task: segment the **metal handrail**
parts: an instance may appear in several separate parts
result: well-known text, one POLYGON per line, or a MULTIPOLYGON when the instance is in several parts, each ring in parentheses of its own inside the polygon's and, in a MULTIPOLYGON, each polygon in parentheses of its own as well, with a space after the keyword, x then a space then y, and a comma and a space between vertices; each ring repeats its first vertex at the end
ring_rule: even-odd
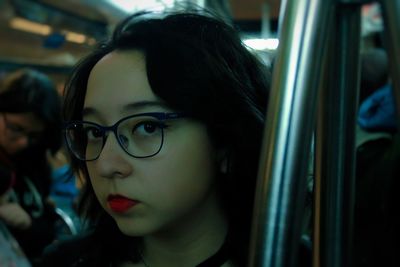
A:
POLYGON ((321 64, 324 45, 328 34, 327 28, 334 0, 297 0, 295 1, 284 1, 283 6, 284 13, 281 17, 279 34, 280 44, 273 73, 272 88, 268 110, 263 149, 259 173, 253 222, 253 231, 250 249, 250 257, 248 266, 267 266, 272 267, 293 266, 296 261, 301 232, 301 224, 305 200, 308 160, 310 155, 311 139, 315 125, 316 103, 318 86, 321 75, 321 64))
MULTIPOLYGON (((371 1, 363 0, 287 0, 282 2, 279 26, 280 44, 273 73, 273 81, 262 150, 254 211, 253 225, 248 266, 253 267, 263 266, 270 267, 295 266, 301 234, 301 219, 303 210, 311 137, 316 125, 315 177, 313 266, 335 267, 352 266, 352 223, 354 199, 355 153, 355 121, 357 106, 359 81, 360 15, 361 5, 371 1)), ((400 0, 380 0, 382 7, 389 53, 391 74, 393 82, 398 110, 400 115, 400 18, 397 13, 400 9, 400 0)))

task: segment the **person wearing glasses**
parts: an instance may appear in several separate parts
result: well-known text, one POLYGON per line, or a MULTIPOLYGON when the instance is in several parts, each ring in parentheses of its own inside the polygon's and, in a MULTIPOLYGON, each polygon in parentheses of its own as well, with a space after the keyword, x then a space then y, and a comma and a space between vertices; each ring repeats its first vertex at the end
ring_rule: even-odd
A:
POLYGON ((1 183, 6 196, 6 201, 0 205, 0 219, 8 228, 33 264, 41 256, 43 248, 49 244, 54 238, 54 216, 53 207, 46 202, 51 184, 51 170, 47 161, 46 152, 54 153, 60 149, 62 138, 61 103, 59 94, 51 80, 45 74, 32 69, 26 68, 9 73, 0 81, 0 155, 1 183))
POLYGON ((173 266, 245 266, 247 261, 256 180, 267 104, 270 79, 269 71, 242 43, 236 30, 211 14, 199 10, 161 13, 141 12, 132 15, 120 23, 109 40, 101 44, 78 64, 67 83, 64 107, 66 125, 64 133, 74 169, 84 179, 79 211, 88 220, 87 232, 79 237, 55 244, 47 248, 42 266, 148 266, 152 267, 173 266))

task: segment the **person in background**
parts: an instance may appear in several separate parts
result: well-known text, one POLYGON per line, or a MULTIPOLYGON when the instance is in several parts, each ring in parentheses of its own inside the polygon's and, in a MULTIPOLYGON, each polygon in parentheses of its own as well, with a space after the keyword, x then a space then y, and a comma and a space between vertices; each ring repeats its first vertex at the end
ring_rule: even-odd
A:
POLYGON ((67 157, 65 154, 64 148, 52 156, 50 154, 48 158, 50 164, 52 168, 52 178, 53 182, 50 191, 50 195, 53 200, 61 207, 68 209, 74 209, 77 200, 79 195, 79 188, 77 184, 76 178, 72 171, 67 157))
MULTIPOLYGON (((31 267, 31 265, 25 254, 20 247, 18 243, 10 232, 8 228, 4 222, 0 219, 0 266, 26 267, 31 267)), ((0 206, 8 202, 9 195, 11 187, 15 178, 9 170, 0 165, 0 206)))
POLYGON ((48 160, 52 169, 52 180, 49 197, 51 201, 53 201, 56 208, 56 212, 60 214, 61 220, 56 225, 57 239, 62 239, 71 235, 73 235, 80 231, 81 226, 80 219, 77 213, 77 202, 80 190, 78 181, 72 170, 67 157, 65 154, 65 150, 63 146, 55 155, 48 155, 48 160))
POLYGON ((398 120, 396 114, 396 105, 389 77, 388 57, 385 50, 381 48, 372 48, 362 53, 360 99, 359 111, 358 113, 356 142, 357 146, 355 215, 354 220, 354 266, 359 267, 390 266, 400 266, 396 254, 399 249, 398 240, 399 236, 398 225, 399 220, 397 203, 398 173, 397 167, 400 160, 400 140, 398 132, 398 120))
POLYGON ((43 248, 54 240, 54 224, 55 218, 54 207, 47 202, 51 184, 51 170, 46 156, 47 152, 54 153, 61 147, 61 131, 62 127, 61 114, 61 99, 50 78, 44 74, 29 68, 15 71, 4 78, 0 84, 0 163, 4 172, 8 172, 12 178, 6 183, 10 190, 7 201, 0 206, 0 218, 7 226, 33 264, 41 255, 43 248))
POLYGON ((66 142, 70 150, 72 166, 84 179, 79 210, 90 226, 85 234, 50 246, 45 251, 43 266, 177 266, 246 266, 247 262, 255 189, 270 83, 269 71, 242 43, 236 30, 211 14, 200 11, 180 11, 160 13, 142 12, 132 15, 117 26, 112 37, 80 62, 67 83, 64 107, 66 142))
POLYGON ((361 72, 360 85, 359 102, 361 103, 374 92, 388 83, 389 77, 389 66, 388 57, 385 49, 377 47, 373 47, 361 52, 361 72))

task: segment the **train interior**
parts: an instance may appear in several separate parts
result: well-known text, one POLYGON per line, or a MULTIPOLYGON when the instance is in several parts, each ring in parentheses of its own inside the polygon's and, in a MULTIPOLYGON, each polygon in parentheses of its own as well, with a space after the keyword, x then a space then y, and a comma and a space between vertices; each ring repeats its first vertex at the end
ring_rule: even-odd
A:
MULTIPOLYGON (((322 46, 309 50, 298 48, 298 61, 290 61, 297 46, 291 46, 283 41, 289 40, 312 46, 314 39, 303 40, 308 36, 295 37, 297 32, 307 33, 307 24, 319 29, 310 18, 313 14, 302 17, 303 21, 292 22, 288 16, 303 8, 301 2, 311 10, 323 11, 322 7, 312 6, 313 1, 269 0, 151 0, 114 1, 109 0, 0 0, 0 79, 15 70, 26 67, 33 68, 48 74, 57 85, 58 91, 62 96, 65 82, 74 65, 109 35, 118 22, 132 12, 149 9, 153 10, 196 5, 210 9, 224 17, 238 29, 244 44, 272 69, 276 89, 276 100, 280 93, 284 95, 285 82, 293 71, 299 74, 293 79, 306 87, 339 87, 347 82, 356 88, 353 95, 353 107, 342 108, 348 102, 339 100, 335 103, 327 101, 339 96, 325 92, 321 94, 299 94, 299 98, 312 97, 317 104, 301 101, 299 109, 312 109, 316 117, 303 119, 313 125, 308 132, 305 126, 295 132, 308 140, 301 161, 298 154, 293 154, 294 159, 282 166, 305 177, 302 182, 276 177, 272 166, 265 166, 266 177, 260 176, 260 185, 267 187, 275 182, 288 184, 288 191, 303 199, 299 203, 306 206, 305 210, 294 206, 296 201, 291 197, 276 196, 279 203, 288 202, 287 206, 277 206, 266 212, 261 204, 255 207, 262 215, 253 235, 253 252, 250 266, 298 266, 283 258, 291 253, 293 235, 297 236, 309 251, 313 266, 333 267, 346 266, 372 266, 367 255, 385 245, 378 242, 392 242, 381 229, 386 227, 397 228, 390 221, 395 210, 386 211, 396 205, 387 202, 385 195, 393 180, 382 177, 382 182, 356 178, 352 180, 353 187, 342 179, 350 176, 394 175, 370 167, 376 161, 395 162, 399 153, 391 150, 394 159, 382 158, 378 142, 371 147, 369 142, 384 139, 396 140, 395 114, 391 114, 390 129, 384 127, 377 130, 370 120, 359 117, 358 109, 371 92, 362 92, 362 87, 371 87, 378 68, 386 69, 388 77, 399 76, 394 62, 399 51, 389 45, 400 25, 395 26, 390 39, 385 37, 386 25, 382 15, 381 3, 370 1, 338 1, 330 0, 326 2, 353 2, 359 6, 360 20, 359 36, 352 49, 337 50, 341 43, 340 34, 340 16, 347 16, 336 13, 335 27, 327 23, 328 32, 339 29, 334 41, 324 43, 331 48, 319 52, 322 46), (354 62, 359 62, 353 72, 344 68, 351 76, 329 85, 330 79, 321 79, 318 86, 305 79, 301 74, 310 70, 309 76, 329 77, 329 71, 312 73, 318 65, 300 58, 300 54, 321 55, 321 65, 328 56, 329 51, 336 55, 344 55, 343 60, 337 64, 346 65, 346 53, 359 53, 354 62), (271 223, 275 214, 291 208, 300 212, 287 213, 293 218, 300 216, 296 222, 302 227, 295 227, 283 220, 278 228, 271 223), (342 136, 339 141, 327 133, 346 129, 341 122, 351 116, 356 128, 342 136), (362 259, 358 265, 347 264, 352 254, 362 259), (380 209, 373 216, 382 216, 381 220, 369 217, 369 208, 380 209), (331 164, 338 159, 350 162, 352 166, 331 164), (281 233, 274 230, 283 227, 290 229, 281 233), (334 121, 338 123, 328 125, 320 120, 334 121), (296 190, 295 185, 303 186, 305 190, 296 190), (335 111, 328 110, 327 106, 335 106, 335 111), (347 152, 345 145, 354 149, 347 152), (368 237, 364 236, 370 231, 374 232, 368 237), (338 157, 326 156, 327 152, 338 157), (336 117, 335 113, 341 113, 342 117, 336 117), (270 236, 268 240, 259 236, 270 236), (342 139, 351 140, 344 144, 342 139), (353 229, 354 222, 359 228, 353 229), (334 175, 342 178, 335 180, 334 175), (268 242, 273 239, 282 241, 268 242), (329 147, 329 143, 337 145, 329 147), (297 163, 302 165, 296 169, 297 163), (368 198, 367 202, 360 198, 368 198), (381 185, 384 189, 377 189, 381 185)), ((78 179, 65 183, 63 177, 68 176, 68 170, 62 168, 68 161, 62 153, 51 159, 54 169, 55 184, 52 193, 59 217, 59 238, 78 234, 83 227, 75 209, 75 202, 81 185, 78 179)), ((287 109, 294 113, 297 104, 293 95, 293 101, 287 107, 279 100, 274 110, 279 114, 287 109)), ((266 189, 263 196, 256 196, 261 203, 272 202, 271 192, 266 189)), ((379 88, 395 82, 389 77, 379 88)), ((281 129, 282 124, 270 122, 269 126, 281 129)), ((380 250, 380 257, 393 257, 380 250)), ((293 129, 297 127, 297 122, 290 120, 293 129)), ((289 136, 292 132, 281 132, 275 133, 289 136)), ((375 106, 373 112, 371 106, 368 115, 380 108, 375 106)), ((344 29, 352 28, 344 22, 344 29)), ((400 7, 399 1, 392 0, 397 3, 396 9, 400 7)), ((391 247, 385 251, 391 254, 391 247)), ((270 138, 269 142, 279 142, 270 138)), ((279 158, 279 150, 274 155, 279 158)), ((348 42, 349 36, 342 39, 348 42)))

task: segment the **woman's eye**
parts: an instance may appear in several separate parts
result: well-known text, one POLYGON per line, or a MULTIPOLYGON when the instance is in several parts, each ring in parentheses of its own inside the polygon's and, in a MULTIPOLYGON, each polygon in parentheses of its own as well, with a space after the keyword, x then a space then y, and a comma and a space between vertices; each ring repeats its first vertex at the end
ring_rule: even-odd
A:
POLYGON ((102 138, 102 131, 99 129, 95 127, 89 127, 85 129, 86 135, 89 140, 91 140, 95 139, 102 138))
POLYGON ((160 122, 146 121, 147 122, 143 122, 136 124, 132 132, 133 134, 146 135, 150 135, 154 134, 158 132, 162 129, 166 127, 166 125, 160 122))

